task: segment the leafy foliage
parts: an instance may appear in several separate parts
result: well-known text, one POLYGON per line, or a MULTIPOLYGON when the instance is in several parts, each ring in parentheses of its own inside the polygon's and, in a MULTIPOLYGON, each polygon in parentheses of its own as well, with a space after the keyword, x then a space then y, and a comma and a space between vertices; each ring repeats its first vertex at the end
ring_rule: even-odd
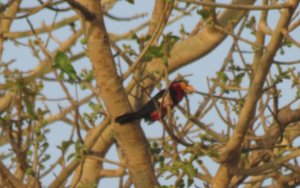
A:
POLYGON ((74 68, 71 64, 69 59, 68 58, 66 54, 60 51, 59 50, 56 54, 54 62, 54 67, 60 70, 61 71, 60 76, 62 80, 64 76, 65 73, 68 77, 68 79, 71 83, 72 82, 78 81, 78 77, 74 68))

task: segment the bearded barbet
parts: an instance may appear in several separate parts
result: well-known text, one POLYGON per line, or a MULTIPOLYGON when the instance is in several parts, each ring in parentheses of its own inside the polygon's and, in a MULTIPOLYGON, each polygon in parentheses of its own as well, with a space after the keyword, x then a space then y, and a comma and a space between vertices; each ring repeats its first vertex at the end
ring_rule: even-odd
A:
POLYGON ((170 85, 167 91, 165 88, 158 93, 140 109, 138 111, 130 113, 127 113, 123 115, 119 116, 114 121, 121 124, 125 124, 136 120, 144 119, 149 122, 153 122, 159 120, 166 115, 168 106, 172 109, 181 101, 186 94, 194 93, 195 89, 185 80, 174 80, 170 85), (170 92, 167 95, 166 92, 170 92))

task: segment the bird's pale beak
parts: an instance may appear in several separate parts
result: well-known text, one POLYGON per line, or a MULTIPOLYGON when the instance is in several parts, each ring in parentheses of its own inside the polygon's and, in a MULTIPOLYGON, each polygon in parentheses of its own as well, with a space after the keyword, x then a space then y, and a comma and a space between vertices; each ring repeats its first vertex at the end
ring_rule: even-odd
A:
POLYGON ((190 85, 187 85, 184 90, 185 92, 190 94, 196 91, 194 87, 190 85))

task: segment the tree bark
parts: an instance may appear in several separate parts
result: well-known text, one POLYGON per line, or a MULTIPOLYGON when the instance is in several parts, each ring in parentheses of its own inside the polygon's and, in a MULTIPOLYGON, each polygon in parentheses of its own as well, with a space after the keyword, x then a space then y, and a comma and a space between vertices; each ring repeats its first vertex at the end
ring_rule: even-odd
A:
MULTIPOLYGON (((130 104, 119 77, 116 70, 113 57, 110 48, 108 36, 104 25, 103 16, 99 2, 96 0, 87 1, 81 0, 77 1, 97 17, 93 19, 88 20, 84 14, 82 17, 82 25, 87 42, 87 55, 92 63, 95 77, 99 89, 99 93, 107 109, 109 115, 112 120, 117 116, 131 111, 130 104)), ((158 184, 151 162, 146 139, 141 127, 134 123, 123 126, 113 123, 113 134, 121 148, 128 166, 130 174, 136 188, 148 187, 153 187, 158 184)), ((93 166, 92 160, 88 160, 83 164, 82 171, 85 178, 84 182, 80 181, 81 185, 87 183, 89 184, 96 181, 94 173, 99 175, 99 168, 102 166, 93 166)))

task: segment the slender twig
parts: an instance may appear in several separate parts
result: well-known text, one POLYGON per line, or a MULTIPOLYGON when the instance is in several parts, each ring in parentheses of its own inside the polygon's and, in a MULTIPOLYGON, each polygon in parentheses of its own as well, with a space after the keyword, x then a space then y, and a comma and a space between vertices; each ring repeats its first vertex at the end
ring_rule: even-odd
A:
POLYGON ((179 0, 177 1, 182 2, 191 3, 204 6, 210 6, 214 7, 230 9, 245 10, 266 10, 279 9, 290 8, 291 6, 291 5, 287 3, 270 5, 260 5, 262 6, 257 5, 253 5, 237 4, 231 4, 217 3, 205 1, 186 0, 185 0, 179 0))
POLYGON ((119 21, 131 21, 135 19, 146 17, 148 15, 147 13, 143 13, 139 14, 129 17, 118 17, 113 15, 109 13, 105 13, 106 16, 111 19, 119 21))
POLYGON ((276 60, 273 60, 274 63, 281 65, 291 65, 300 64, 300 60, 290 61, 285 62, 276 60))
POLYGON ((226 97, 218 95, 211 94, 199 91, 195 91, 195 93, 205 96, 212 98, 222 99, 226 100, 233 101, 237 102, 241 100, 241 99, 238 98, 226 97))

